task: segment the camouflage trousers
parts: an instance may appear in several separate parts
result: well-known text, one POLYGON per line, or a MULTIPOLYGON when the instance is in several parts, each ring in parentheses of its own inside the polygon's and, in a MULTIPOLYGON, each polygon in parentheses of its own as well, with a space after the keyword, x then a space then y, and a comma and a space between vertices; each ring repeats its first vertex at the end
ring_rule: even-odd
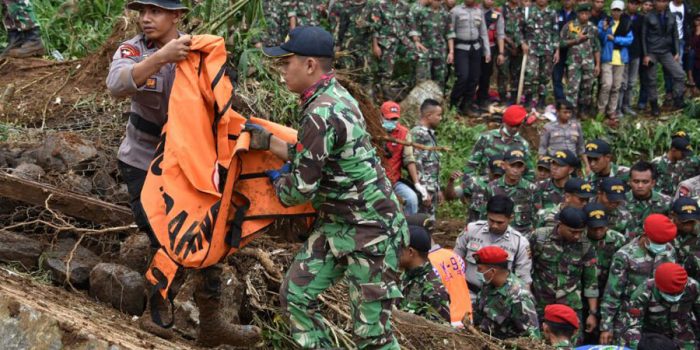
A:
POLYGON ((438 83, 443 90, 447 81, 448 65, 445 58, 431 58, 426 54, 421 54, 418 60, 416 70, 416 78, 418 82, 426 80, 432 80, 438 83))
POLYGON ((6 30, 27 31, 39 26, 32 6, 29 0, 2 0, 3 9, 4 13, 3 18, 3 23, 6 30))
POLYGON ((551 79, 553 66, 552 54, 547 54, 539 56, 535 55, 531 52, 528 56, 526 66, 524 89, 524 95, 536 100, 538 102, 546 97, 546 88, 548 83, 551 79))
POLYGON ((498 92, 502 100, 508 99, 508 93, 510 93, 510 98, 514 100, 517 96, 517 91, 519 83, 520 73, 522 61, 522 55, 506 54, 504 64, 496 66, 498 74, 497 79, 498 92))
POLYGON ((594 66, 590 66, 582 65, 579 67, 575 65, 570 65, 567 72, 567 75, 569 79, 566 89, 566 95, 567 99, 575 108, 579 106, 590 106, 593 101, 593 84, 595 79, 594 70, 594 66))
POLYGON ((400 45, 398 43, 388 47, 381 47, 382 51, 382 56, 378 60, 373 54, 373 64, 372 64, 375 80, 374 84, 378 92, 382 92, 386 96, 392 96, 391 89, 394 85, 393 78, 397 53, 400 45))
POLYGON ((363 85, 363 86, 371 82, 372 72, 371 53, 365 48, 354 48, 350 47, 341 50, 349 53, 338 58, 337 63, 340 68, 350 71, 353 77, 353 80, 363 85))
POLYGON ((326 326, 327 322, 318 311, 317 299, 320 294, 344 277, 348 284, 352 315, 354 340, 358 349, 401 349, 392 331, 391 320, 391 309, 396 300, 402 297, 398 283, 399 279, 398 260, 403 241, 403 235, 397 235, 360 250, 341 256, 333 255, 327 233, 341 234, 349 229, 346 225, 326 224, 316 228, 295 258, 288 271, 280 290, 281 307, 288 314, 292 329, 293 339, 304 348, 329 348, 334 346, 332 338, 326 326))

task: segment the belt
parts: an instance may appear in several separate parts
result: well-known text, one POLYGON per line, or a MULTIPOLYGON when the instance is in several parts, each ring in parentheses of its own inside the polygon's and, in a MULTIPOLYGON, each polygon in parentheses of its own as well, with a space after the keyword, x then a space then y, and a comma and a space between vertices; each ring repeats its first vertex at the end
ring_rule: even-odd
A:
POLYGON ((162 127, 156 124, 145 119, 139 115, 133 112, 129 112, 129 120, 132 125, 138 130, 145 133, 156 137, 160 137, 162 132, 162 127))
POLYGON ((481 43, 481 41, 480 39, 472 40, 465 40, 457 39, 454 41, 458 44, 462 44, 473 45, 481 43))
POLYGON ((468 287, 470 291, 476 294, 477 294, 481 291, 481 287, 479 287, 467 281, 468 287))

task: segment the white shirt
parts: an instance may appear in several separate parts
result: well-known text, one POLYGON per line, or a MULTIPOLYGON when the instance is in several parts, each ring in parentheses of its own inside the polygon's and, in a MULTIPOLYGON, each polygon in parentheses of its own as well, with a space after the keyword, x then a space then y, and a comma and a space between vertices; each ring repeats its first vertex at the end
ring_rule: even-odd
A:
POLYGON ((685 7, 684 3, 678 6, 672 1, 669 4, 669 11, 674 15, 676 20, 679 40, 684 40, 684 32, 683 27, 684 23, 685 7))

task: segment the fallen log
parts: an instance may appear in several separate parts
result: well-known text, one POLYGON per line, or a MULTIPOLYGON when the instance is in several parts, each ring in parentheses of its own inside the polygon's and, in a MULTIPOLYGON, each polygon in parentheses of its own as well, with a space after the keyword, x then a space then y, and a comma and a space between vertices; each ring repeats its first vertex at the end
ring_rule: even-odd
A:
POLYGON ((106 202, 90 197, 64 191, 52 186, 16 177, 0 171, 0 197, 8 198, 39 206, 49 205, 53 209, 59 211, 64 214, 96 223, 108 225, 130 225, 133 221, 133 216, 131 210, 125 207, 106 202))

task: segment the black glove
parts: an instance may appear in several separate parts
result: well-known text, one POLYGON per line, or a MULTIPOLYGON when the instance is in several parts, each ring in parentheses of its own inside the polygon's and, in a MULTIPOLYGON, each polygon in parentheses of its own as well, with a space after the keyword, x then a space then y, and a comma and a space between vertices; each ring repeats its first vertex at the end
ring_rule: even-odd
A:
POLYGON ((270 146, 270 141, 272 134, 263 127, 259 125, 248 122, 247 121, 244 127, 243 132, 249 132, 251 136, 250 149, 255 150, 269 150, 270 146))

